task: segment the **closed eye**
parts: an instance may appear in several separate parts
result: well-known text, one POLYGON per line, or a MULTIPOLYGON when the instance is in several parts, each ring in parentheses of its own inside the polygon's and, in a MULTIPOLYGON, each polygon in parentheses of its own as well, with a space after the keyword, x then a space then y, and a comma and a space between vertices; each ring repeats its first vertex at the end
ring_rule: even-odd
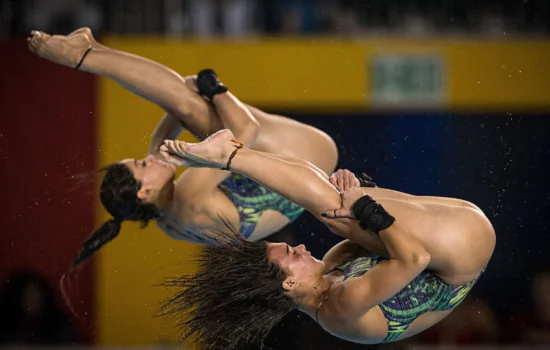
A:
MULTIPOLYGON (((286 249, 287 255, 290 255, 290 248, 288 244, 287 243, 286 249)), ((293 253, 292 256, 295 256, 296 255, 296 251, 291 252, 293 253)))

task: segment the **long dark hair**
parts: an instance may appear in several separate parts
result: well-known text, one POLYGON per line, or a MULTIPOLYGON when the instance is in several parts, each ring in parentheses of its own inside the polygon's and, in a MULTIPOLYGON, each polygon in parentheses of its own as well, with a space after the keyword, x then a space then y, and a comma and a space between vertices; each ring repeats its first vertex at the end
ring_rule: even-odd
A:
POLYGON ((108 166, 100 170, 105 172, 100 189, 100 199, 105 209, 114 217, 105 222, 85 240, 79 253, 72 263, 71 269, 77 267, 80 263, 94 255, 101 247, 116 237, 120 232, 122 220, 141 221, 143 227, 147 226, 149 220, 158 219, 159 213, 154 205, 144 203, 138 198, 137 194, 141 185, 134 177, 130 169, 126 166, 122 164, 117 163, 108 166))
POLYGON ((247 345, 261 345, 272 327, 276 325, 286 314, 296 308, 296 304, 285 293, 282 284, 286 276, 278 266, 269 262, 267 256, 267 242, 250 242, 245 240, 236 229, 226 222, 227 232, 216 232, 218 245, 204 247, 194 261, 198 266, 198 272, 168 279, 161 285, 175 290, 174 295, 164 303, 156 316, 166 316, 175 320, 181 332, 180 341, 184 344, 194 341, 203 344, 206 350, 221 349, 238 349, 247 345))

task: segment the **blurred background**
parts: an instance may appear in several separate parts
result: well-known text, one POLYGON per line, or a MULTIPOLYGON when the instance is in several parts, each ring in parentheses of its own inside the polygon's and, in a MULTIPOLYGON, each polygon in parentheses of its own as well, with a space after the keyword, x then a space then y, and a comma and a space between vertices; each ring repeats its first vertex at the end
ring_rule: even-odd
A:
MULTIPOLYGON (((97 199, 95 169, 125 157, 145 155, 151 134, 163 111, 107 80, 51 64, 28 53, 24 37, 32 29, 64 34, 82 26, 90 26, 102 44, 156 60, 187 76, 207 67, 215 68, 234 94, 245 102, 320 127, 334 138, 340 150, 339 167, 370 174, 379 185, 415 194, 460 197, 476 203, 488 216, 497 231, 497 248, 488 269, 467 300, 446 320, 416 337, 378 348, 399 349, 465 349, 550 347, 550 157, 550 0, 119 0, 0 0, 0 178, 2 201, 0 240, 0 347, 90 347, 172 348, 178 335, 171 323, 153 316, 167 292, 156 285, 166 277, 192 270, 191 256, 201 247, 170 239, 154 226, 141 230, 138 225, 124 223, 123 232, 75 276, 71 276, 68 293, 73 313, 61 297, 59 282, 83 241, 106 216, 97 199)), ((289 314, 270 336, 266 344, 272 349, 363 349, 368 348, 339 340, 323 332, 313 321, 297 313, 289 314)), ((297 222, 271 238, 306 244, 318 258, 339 240, 306 213, 297 222)))

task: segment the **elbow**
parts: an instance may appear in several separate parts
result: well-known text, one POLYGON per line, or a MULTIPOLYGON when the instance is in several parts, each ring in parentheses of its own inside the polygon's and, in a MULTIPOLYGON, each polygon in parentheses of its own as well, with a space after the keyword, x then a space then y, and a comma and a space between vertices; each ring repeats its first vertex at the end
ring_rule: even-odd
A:
POLYGON ((421 251, 415 252, 411 255, 410 264, 413 265, 420 270, 425 270, 423 269, 427 268, 431 261, 431 256, 426 250, 422 249, 421 251))

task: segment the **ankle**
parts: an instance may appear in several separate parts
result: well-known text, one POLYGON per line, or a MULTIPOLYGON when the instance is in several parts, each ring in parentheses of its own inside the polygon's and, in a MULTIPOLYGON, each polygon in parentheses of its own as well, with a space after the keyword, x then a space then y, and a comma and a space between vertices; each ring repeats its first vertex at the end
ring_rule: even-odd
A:
POLYGON ((232 143, 235 148, 234 149, 230 154, 228 158, 228 160, 226 164, 221 170, 231 170, 231 165, 233 160, 237 155, 238 152, 244 148, 244 144, 235 140, 231 140, 232 143))
POLYGON ((84 72, 103 75, 106 74, 105 70, 108 70, 109 64, 109 60, 101 59, 105 52, 102 48, 92 47, 87 49, 83 52, 79 58, 79 61, 82 60, 82 62, 78 70, 84 72), (88 52, 86 55, 86 51, 88 52))
POLYGON ((75 70, 79 70, 83 64, 86 58, 90 53, 92 51, 92 47, 88 47, 81 57, 79 61, 75 67, 75 70))
POLYGON ((215 105, 219 103, 226 103, 229 98, 229 91, 225 91, 214 95, 213 94, 212 101, 215 105))

